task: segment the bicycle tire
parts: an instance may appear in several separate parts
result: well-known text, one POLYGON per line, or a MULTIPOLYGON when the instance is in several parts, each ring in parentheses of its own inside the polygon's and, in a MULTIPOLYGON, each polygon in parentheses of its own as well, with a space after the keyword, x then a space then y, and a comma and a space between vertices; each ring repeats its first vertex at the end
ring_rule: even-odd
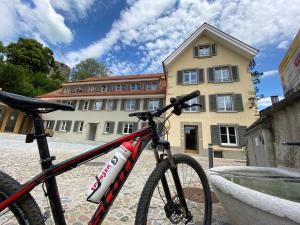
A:
MULTIPOLYGON (((39 225, 45 225, 44 220, 41 211, 37 204, 31 195, 28 193, 22 196, 17 200, 13 203, 12 203, 10 207, 1 212, 0 217, 0 222, 2 216, 3 220, 6 213, 10 210, 12 214, 15 218, 17 223, 12 224, 39 225)), ((13 194, 19 189, 21 188, 21 184, 14 179, 10 176, 1 171, 0 172, 0 202, 9 196, 13 194)))
MULTIPOLYGON (((139 201, 137 210, 136 215, 135 225, 148 225, 147 220, 148 212, 151 201, 152 196, 158 183, 161 179, 162 175, 166 173, 170 169, 170 165, 169 160, 166 159, 161 162, 156 167, 151 174, 144 187, 139 201)), ((198 162, 193 158, 187 155, 181 154, 177 154, 173 156, 174 161, 177 166, 182 163, 191 166, 195 171, 198 175, 201 181, 204 195, 205 203, 205 212, 203 225, 210 225, 212 218, 212 207, 211 194, 209 185, 208 180, 204 171, 198 162)))

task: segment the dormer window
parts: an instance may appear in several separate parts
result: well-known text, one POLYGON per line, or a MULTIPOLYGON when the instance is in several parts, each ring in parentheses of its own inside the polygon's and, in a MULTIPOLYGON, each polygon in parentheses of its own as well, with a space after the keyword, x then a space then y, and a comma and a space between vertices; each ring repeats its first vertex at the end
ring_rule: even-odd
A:
POLYGON ((146 86, 146 90, 157 90, 157 85, 158 87, 157 83, 147 83, 146 86))
POLYGON ((194 47, 194 51, 193 53, 194 57, 198 57, 199 58, 204 57, 208 57, 216 55, 216 44, 208 44, 206 45, 202 45, 196 46, 194 47))
POLYGON ((82 86, 81 88, 80 86, 76 88, 76 92, 82 92, 82 86))

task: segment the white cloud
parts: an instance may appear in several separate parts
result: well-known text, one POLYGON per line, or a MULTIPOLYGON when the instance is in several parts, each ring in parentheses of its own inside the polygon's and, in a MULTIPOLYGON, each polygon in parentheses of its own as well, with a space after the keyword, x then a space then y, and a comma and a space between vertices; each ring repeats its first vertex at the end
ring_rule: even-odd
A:
MULTIPOLYGON (((272 97, 264 97, 266 98, 261 98, 261 99, 257 101, 257 106, 260 111, 267 107, 272 105, 271 98, 272 97)), ((284 97, 283 96, 279 96, 279 100, 282 100, 284 97)))
POLYGON ((126 0, 130 7, 122 12, 120 18, 113 23, 111 30, 107 33, 105 37, 88 46, 77 51, 70 52, 67 56, 67 63, 73 65, 84 58, 91 57, 100 58, 113 49, 113 46, 120 43, 125 46, 133 46, 137 45, 141 56, 140 61, 136 66, 143 72, 162 71, 161 61, 177 47, 195 30, 203 23, 207 22, 215 26, 241 40, 258 48, 267 45, 273 44, 281 46, 286 42, 290 41, 299 28, 300 14, 299 14, 296 0, 281 0, 277 1, 269 0, 262 1, 242 0, 238 1, 226 0, 217 0, 213 1, 199 0, 183 0, 179 1, 171 0, 126 0))
POLYGON ((40 0, 33 0, 33 6, 29 5, 31 4, 24 3, 19 0, 2 0, 0 3, 0 13, 1 17, 0 28, 0 38, 5 41, 10 41, 15 39, 19 36, 40 37, 40 40, 46 40, 54 44, 61 43, 69 43, 73 40, 73 35, 70 29, 66 25, 64 21, 64 17, 56 12, 53 8, 48 0, 38 1, 40 0))
POLYGON ((285 49, 289 47, 289 43, 290 44, 288 40, 283 40, 285 41, 281 41, 277 46, 277 48, 285 49))
POLYGON ((77 17, 79 18, 83 18, 87 16, 87 11, 91 8, 95 1, 96 0, 75 0, 77 1, 71 0, 51 0, 50 2, 52 6, 56 9, 62 10, 68 14, 68 17, 71 17, 74 21, 77 17))
POLYGON ((267 71, 263 73, 263 76, 261 76, 261 79, 268 78, 266 77, 271 77, 277 75, 278 75, 278 70, 269 70, 271 71, 267 71))

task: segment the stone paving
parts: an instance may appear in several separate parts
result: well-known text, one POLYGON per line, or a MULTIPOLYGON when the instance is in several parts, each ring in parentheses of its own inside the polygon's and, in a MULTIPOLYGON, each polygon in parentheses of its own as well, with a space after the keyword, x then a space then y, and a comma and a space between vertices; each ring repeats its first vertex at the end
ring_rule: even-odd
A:
MULTIPOLYGON (((86 189, 93 180, 98 171, 102 168, 105 162, 111 157, 111 153, 72 170, 57 177, 58 184, 63 206, 68 224, 76 225, 87 224, 97 205, 86 201, 85 194, 86 189)), ((150 150, 144 150, 140 158, 124 186, 113 205, 105 220, 104 225, 121 224, 134 224, 135 215, 138 201, 143 187, 152 170, 155 166, 155 162, 153 154, 150 150)), ((40 167, 36 143, 26 144, 24 142, 25 136, 18 135, 0 134, 0 170, 9 174, 21 183, 23 183, 40 172, 40 167)), ((50 138, 49 143, 51 154, 56 156, 56 163, 92 148, 95 147, 95 143, 91 142, 82 144, 76 143, 67 143, 51 139, 50 138)), ((231 225, 230 220, 227 218, 226 213, 220 203, 213 205, 213 225, 231 225)), ((43 213, 49 209, 47 201, 43 194, 41 186, 37 186, 31 193, 41 208, 43 213)), ((215 159, 215 166, 232 165, 244 165, 243 161, 230 160, 226 159, 215 159)), ((208 168, 208 159, 194 156, 204 168, 208 168)), ((46 224, 52 224, 49 218, 46 224)))

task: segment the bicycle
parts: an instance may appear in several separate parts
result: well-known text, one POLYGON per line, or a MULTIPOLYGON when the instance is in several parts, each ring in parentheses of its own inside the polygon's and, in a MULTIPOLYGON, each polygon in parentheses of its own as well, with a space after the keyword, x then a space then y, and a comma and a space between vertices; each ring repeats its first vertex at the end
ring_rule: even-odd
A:
MULTIPOLYGON (((135 132, 71 158, 57 164, 51 162, 56 158, 50 155, 42 118, 39 114, 60 110, 75 111, 72 106, 39 100, 6 92, 0 91, 0 101, 15 109, 21 110, 33 119, 35 133, 26 135, 26 143, 36 140, 38 145, 42 172, 22 185, 8 175, 0 171, 0 221, 4 222, 8 219, 15 219, 8 224, 21 224, 38 225, 45 224, 42 214, 37 204, 29 192, 40 184, 46 185, 44 191, 49 200, 53 219, 56 225, 65 225, 66 223, 55 177, 117 148, 126 143, 132 144, 131 152, 116 176, 106 189, 98 204, 99 204, 89 223, 91 225, 101 224, 143 150, 148 144, 152 147, 157 165, 150 175, 142 192, 137 208, 135 224, 139 225, 172 223, 170 224, 198 224, 207 225, 211 224, 212 208, 210 188, 204 171, 197 161, 188 155, 180 154, 172 155, 169 141, 160 140, 157 130, 158 126, 155 120, 171 108, 171 111, 161 124, 164 125, 170 116, 174 114, 179 116, 183 108, 193 107, 197 104, 188 105, 184 102, 200 95, 200 91, 195 91, 185 96, 177 98, 171 98, 169 105, 155 111, 130 113, 131 117, 135 116, 140 120, 149 122, 147 126, 135 132)), ((96 177, 96 189, 104 185, 103 177, 96 177)), ((119 160, 112 158, 110 162, 114 163, 119 160)), ((105 176, 104 171, 101 175, 105 176)))

